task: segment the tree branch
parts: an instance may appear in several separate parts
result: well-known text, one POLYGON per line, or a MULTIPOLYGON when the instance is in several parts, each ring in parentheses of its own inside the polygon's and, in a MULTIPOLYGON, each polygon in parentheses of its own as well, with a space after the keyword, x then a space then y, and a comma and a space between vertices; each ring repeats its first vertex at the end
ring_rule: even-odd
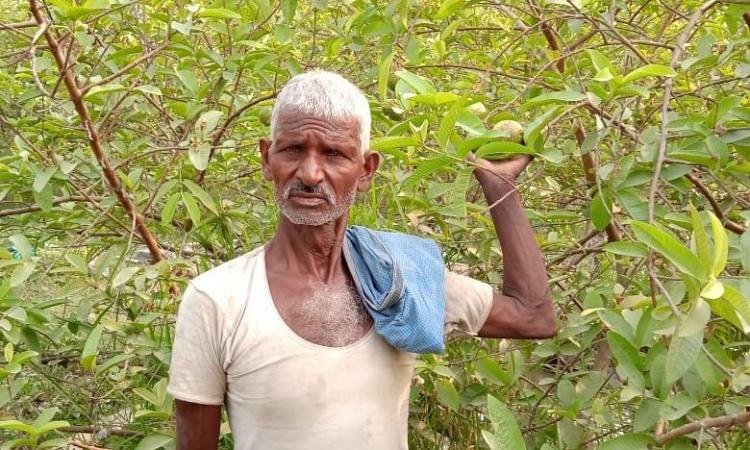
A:
POLYGON ((162 50, 168 46, 170 42, 168 35, 164 43, 153 50, 137 58, 118 71, 96 82, 91 83, 81 89, 81 95, 85 95, 91 88, 106 84, 118 78, 128 72, 135 67, 143 62, 152 58, 162 50))
POLYGON ((709 202, 715 214, 725 228, 741 236, 746 230, 746 228, 739 224, 727 218, 724 214, 719 204, 705 185, 695 176, 691 173, 684 175, 701 193, 709 202))
POLYGON ((73 433, 100 434, 105 434, 108 436, 141 436, 143 433, 135 431, 118 428, 107 428, 96 426, 69 426, 57 429, 62 432, 73 433))
MULTIPOLYGON (((0 217, 10 216, 28 213, 38 211, 42 209, 41 206, 35 205, 31 206, 12 209, 0 210, 0 217)), ((68 202, 90 202, 89 198, 82 196, 68 196, 56 199, 51 202, 53 206, 68 202)))
POLYGON ((30 21, 11 23, 0 23, 0 30, 6 29, 7 30, 17 30, 19 29, 36 27, 39 25, 35 21, 29 20, 30 21))
MULTIPOLYGON (((90 146, 102 170, 107 183, 132 221, 139 235, 148 248, 154 263, 163 260, 163 255, 156 240, 147 227, 143 216, 136 211, 135 205, 114 171, 105 153, 96 127, 92 122, 89 112, 83 98, 83 94, 79 87, 74 74, 75 70, 67 70, 66 59, 56 39, 48 28, 46 20, 35 0, 29 0, 30 10, 38 25, 45 28, 44 34, 59 70, 63 72, 63 79, 73 104, 84 128, 87 132, 87 138, 90 146)), ((74 60, 70 62, 71 68, 77 62, 74 60)))
POLYGON ((670 441, 689 434, 702 429, 720 427, 727 427, 750 423, 750 410, 737 414, 704 419, 681 426, 671 431, 655 435, 656 444, 661 446, 670 441))

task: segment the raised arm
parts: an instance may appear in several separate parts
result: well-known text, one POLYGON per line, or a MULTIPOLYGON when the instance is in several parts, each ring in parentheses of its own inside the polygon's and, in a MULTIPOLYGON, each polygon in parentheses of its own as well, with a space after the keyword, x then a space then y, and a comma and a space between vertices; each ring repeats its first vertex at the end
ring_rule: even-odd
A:
POLYGON ((554 336, 557 330, 555 312, 551 297, 545 264, 540 250, 536 242, 531 225, 523 209, 520 198, 514 187, 515 180, 533 158, 527 155, 521 155, 508 160, 493 162, 482 160, 477 161, 479 166, 474 172, 483 190, 488 203, 491 207, 490 212, 503 254, 503 283, 500 292, 495 292, 491 311, 485 323, 479 332, 479 336, 499 338, 546 338, 554 336))
POLYGON ((178 400, 175 400, 175 411, 177 431, 177 450, 215 450, 218 448, 221 413, 221 406, 217 405, 205 405, 178 400))

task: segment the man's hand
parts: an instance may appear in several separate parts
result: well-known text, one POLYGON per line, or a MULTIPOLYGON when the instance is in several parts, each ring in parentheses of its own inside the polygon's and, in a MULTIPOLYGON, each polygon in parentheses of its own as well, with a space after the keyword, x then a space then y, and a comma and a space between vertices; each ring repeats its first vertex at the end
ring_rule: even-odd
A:
POLYGON ((482 158, 478 158, 471 152, 467 161, 477 164, 474 173, 481 182, 483 178, 489 178, 484 175, 490 175, 508 182, 514 182, 517 178, 534 158, 532 155, 522 154, 503 160, 492 161, 482 158))

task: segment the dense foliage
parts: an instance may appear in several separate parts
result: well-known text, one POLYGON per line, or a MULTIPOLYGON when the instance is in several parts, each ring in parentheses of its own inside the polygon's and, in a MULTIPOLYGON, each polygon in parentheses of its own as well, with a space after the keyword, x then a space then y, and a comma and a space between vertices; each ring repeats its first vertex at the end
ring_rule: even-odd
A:
MULTIPOLYGON (((0 342, 5 349, 0 365, 0 439, 4 448, 173 448, 172 401, 165 391, 178 295, 189 277, 264 243, 273 232, 277 215, 270 186, 260 178, 256 140, 266 133, 274 93, 290 76, 315 67, 338 71, 360 85, 370 99, 374 122, 372 147, 386 156, 373 190, 359 199, 351 221, 366 226, 420 233, 440 241, 452 268, 496 284, 501 280, 502 260, 486 208, 465 157, 471 150, 487 155, 530 151, 539 155, 519 185, 546 259, 561 325, 557 339, 539 342, 475 340, 457 342, 444 354, 421 357, 413 386, 409 441, 414 449, 536 449, 747 448, 750 394, 750 175, 750 6, 745 2, 650 0, 542 0, 526 2, 453 0, 323 1, 220 0, 190 4, 168 0, 0 0, 0 342), (525 146, 511 143, 493 124, 511 118, 525 123, 525 146)), ((221 445, 231 449, 231 436, 225 425, 221 445)))

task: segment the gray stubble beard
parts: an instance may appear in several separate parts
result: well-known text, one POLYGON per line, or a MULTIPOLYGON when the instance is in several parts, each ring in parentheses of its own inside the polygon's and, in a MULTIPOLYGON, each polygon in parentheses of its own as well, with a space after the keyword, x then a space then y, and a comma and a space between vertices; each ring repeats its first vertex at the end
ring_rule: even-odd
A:
POLYGON ((320 226, 339 218, 349 210, 356 200, 356 186, 346 195, 342 198, 338 199, 332 191, 328 188, 322 188, 325 195, 329 203, 329 205, 325 211, 319 213, 306 211, 300 208, 296 208, 289 200, 289 198, 293 182, 289 182, 283 190, 277 185, 274 190, 275 199, 283 215, 293 223, 299 225, 320 226))

